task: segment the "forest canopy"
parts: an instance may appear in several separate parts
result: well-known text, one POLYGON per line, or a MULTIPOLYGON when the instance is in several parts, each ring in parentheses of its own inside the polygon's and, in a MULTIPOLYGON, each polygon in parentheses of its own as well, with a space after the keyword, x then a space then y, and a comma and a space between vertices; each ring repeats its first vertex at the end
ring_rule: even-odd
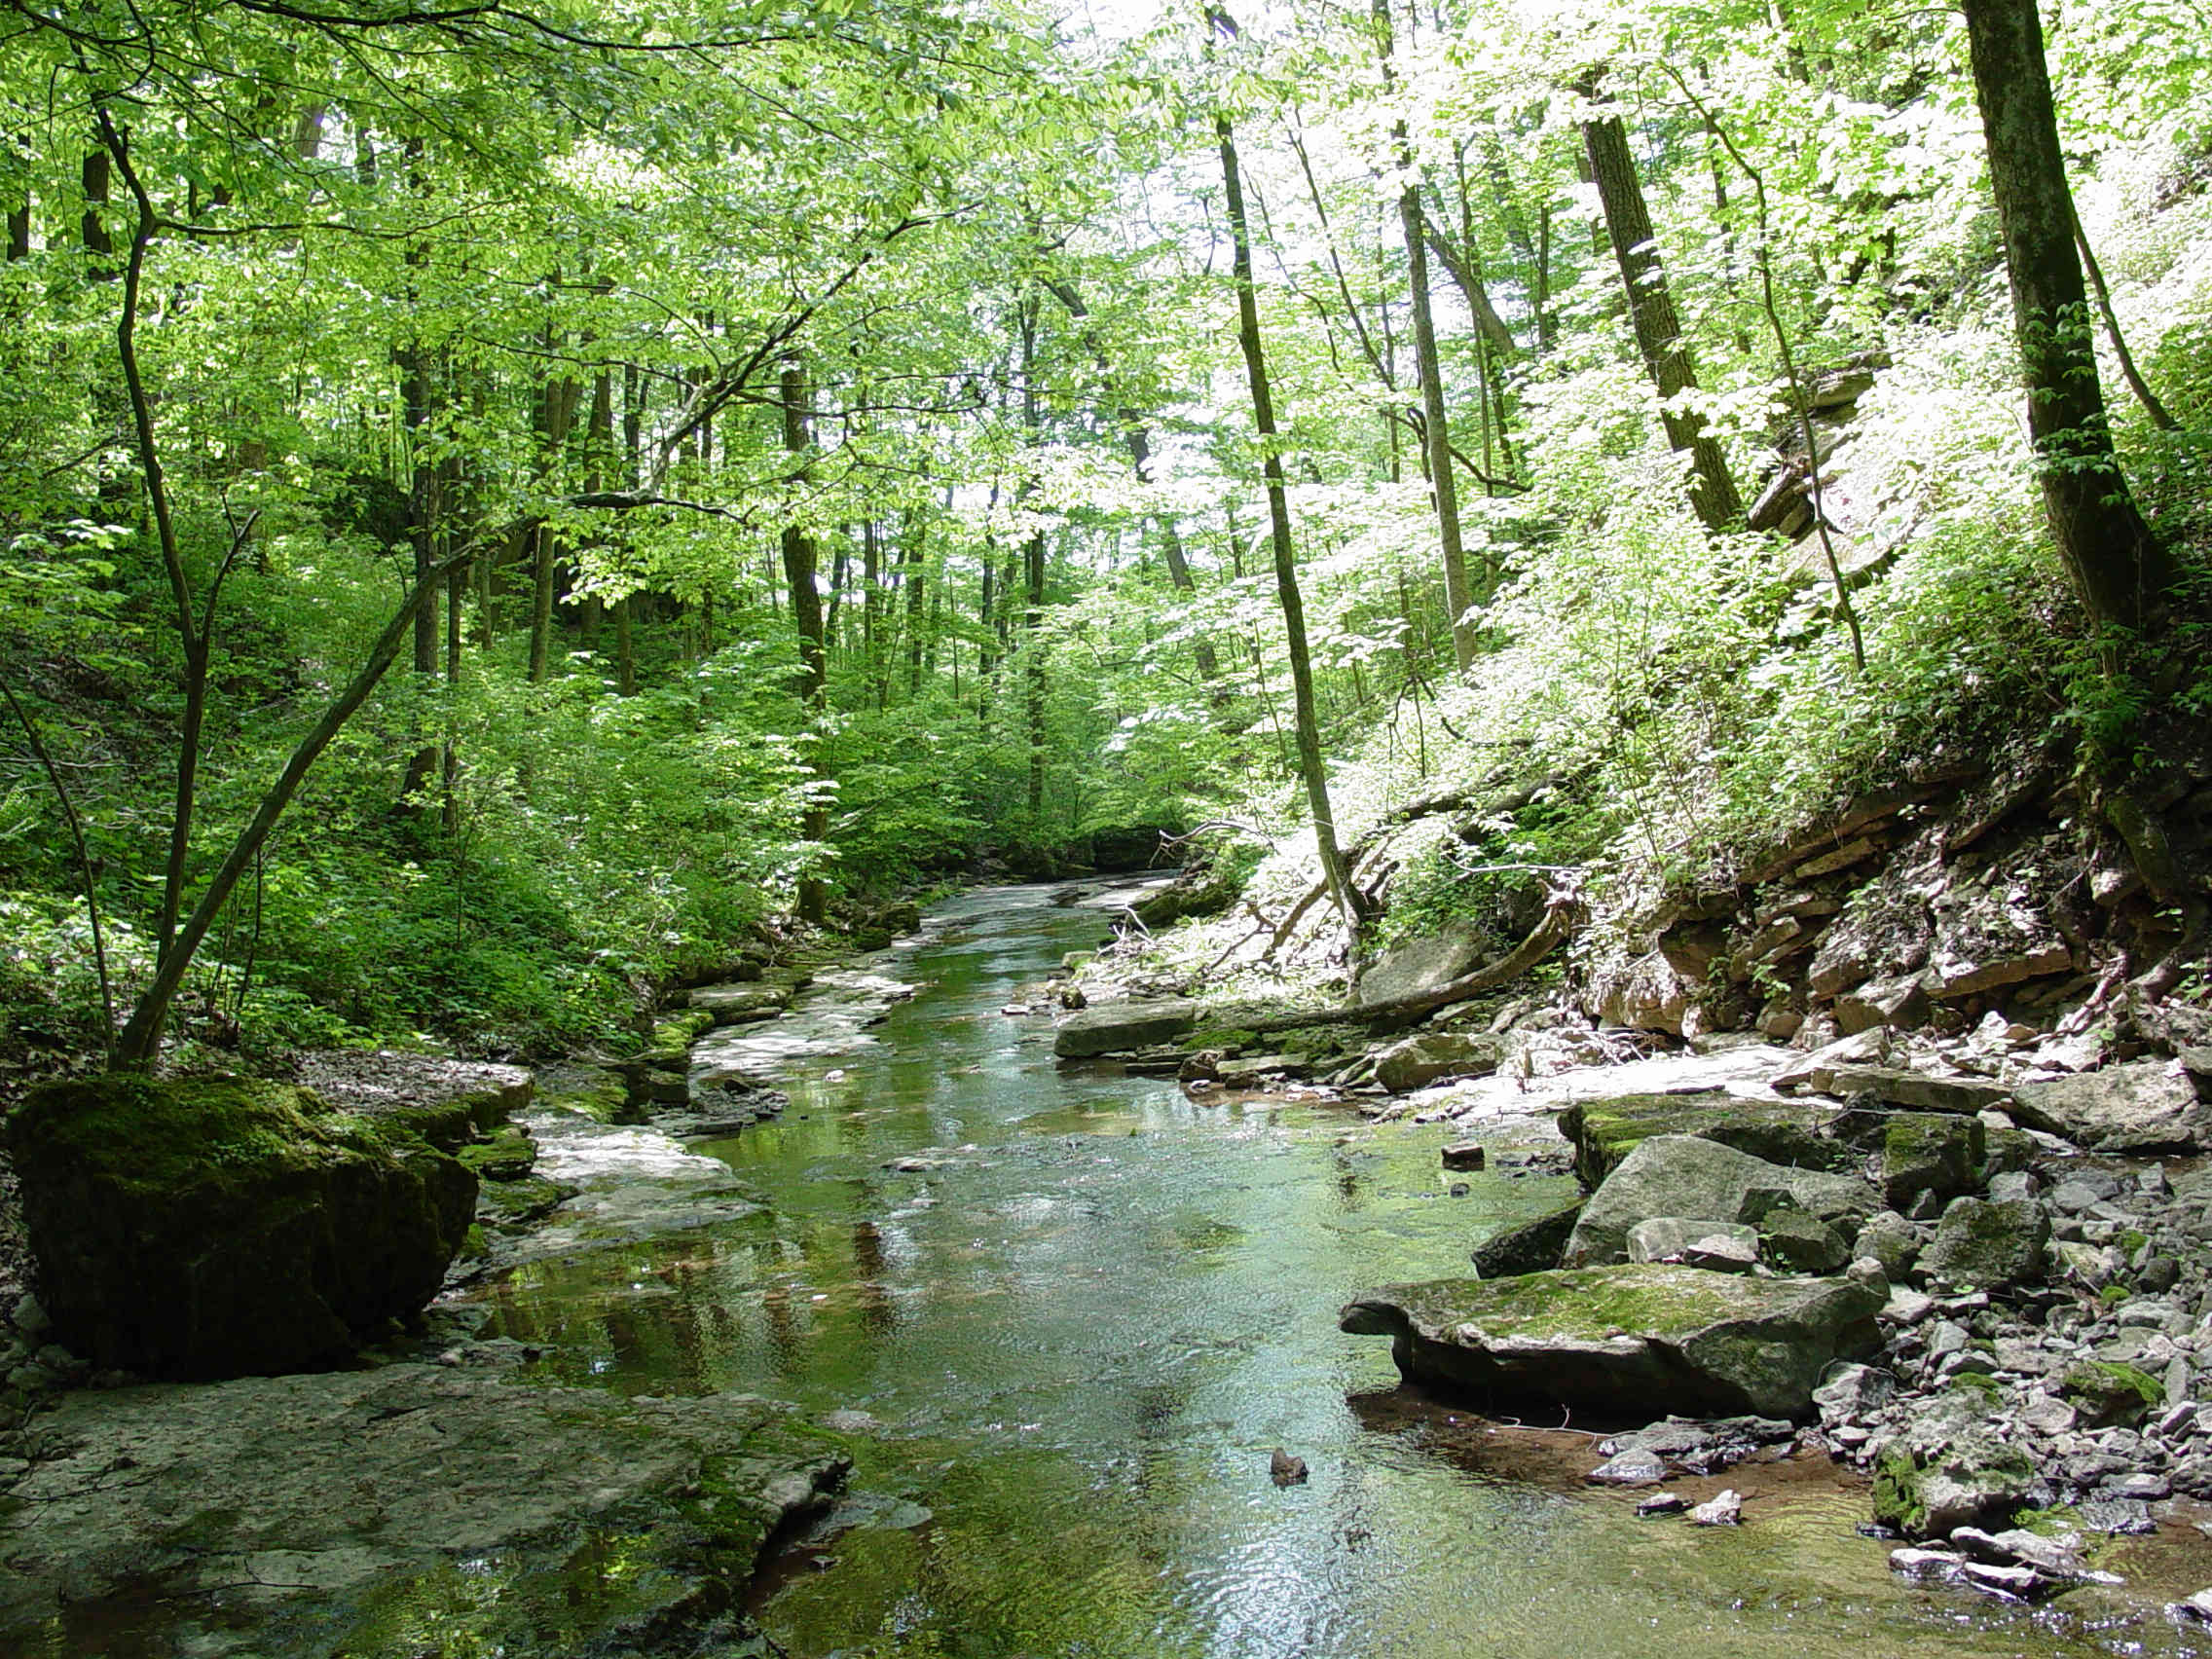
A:
POLYGON ((1045 874, 1088 863, 1098 834, 1235 825, 1330 890, 1337 963, 1455 902, 1483 860, 1574 869, 1600 927, 1913 761, 1975 747, 2057 744, 2090 773, 2127 765, 2150 712, 2207 713, 2197 597, 2212 416, 2212 58, 2194 12, 2166 0, 1880 9, 1835 0, 1493 0, 1057 13, 1006 0, 353 5, 240 0, 14 0, 0 15, 0 683, 7 695, 0 892, 11 1058, 418 1039, 503 1053, 613 1040, 661 985, 784 919, 866 931, 897 896, 978 868, 1045 874), (1473 855, 1439 844, 1412 860, 1387 896, 1360 888, 1359 835, 1403 804, 1521 764, 1531 786, 1473 855))

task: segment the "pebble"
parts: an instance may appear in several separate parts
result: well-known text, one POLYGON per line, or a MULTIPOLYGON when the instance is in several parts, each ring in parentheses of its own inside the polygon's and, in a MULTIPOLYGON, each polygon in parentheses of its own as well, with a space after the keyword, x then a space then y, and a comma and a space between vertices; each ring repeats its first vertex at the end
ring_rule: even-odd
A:
POLYGON ((1732 1489, 1724 1489, 1710 1500, 1691 1509, 1688 1518, 1690 1525, 1704 1527, 1732 1526, 1741 1525, 1743 1495, 1732 1489))

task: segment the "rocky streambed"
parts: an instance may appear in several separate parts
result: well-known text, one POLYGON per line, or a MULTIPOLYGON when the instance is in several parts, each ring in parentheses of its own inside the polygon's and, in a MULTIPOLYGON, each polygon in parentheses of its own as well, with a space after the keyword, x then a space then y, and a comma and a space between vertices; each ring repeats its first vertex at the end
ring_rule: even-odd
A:
POLYGON ((867 965, 709 988, 621 1066, 549 1072, 508 1124, 472 1131, 480 1231, 430 1324, 363 1372, 63 1391, 11 1449, 0 1553, 22 1578, 0 1647, 32 1652, 754 1652, 1212 1654, 1424 1658, 1542 1645, 1602 1653, 1677 1641, 1742 1654, 2188 1651, 2194 1638, 2164 1609, 2212 1578, 2192 1499, 2195 1415, 2202 1308, 2187 1161, 2090 1157, 1989 1096, 1934 1109, 1893 1078, 1792 1098, 1770 1085, 1808 1056, 1764 1051, 1580 1071, 1477 1105, 1462 1085, 1332 1105, 1274 1067, 1215 1067, 1210 1088, 1053 1052, 1060 998, 1039 977, 1101 931, 1064 887, 977 894, 940 908, 925 936, 867 965), (2022 1231, 1950 1221, 2026 1204, 2048 1230, 2033 1265, 1993 1278, 2022 1231), (1954 1521, 1954 1490, 2026 1460, 2028 1487, 1954 1521), (2141 1415, 2068 1382, 2076 1365, 2133 1368, 2141 1415), (1581 1345, 1593 1393, 1561 1398, 1560 1341, 1581 1345), (1862 1537, 1878 1488, 1918 1539, 1862 1537), (2097 1530, 2105 1503, 2140 1503, 2157 1531, 2097 1530), (1975 1470, 1944 1460, 1972 1428, 1997 1448, 1975 1470), (1346 1309, 1393 1338, 1338 1335, 1346 1309))

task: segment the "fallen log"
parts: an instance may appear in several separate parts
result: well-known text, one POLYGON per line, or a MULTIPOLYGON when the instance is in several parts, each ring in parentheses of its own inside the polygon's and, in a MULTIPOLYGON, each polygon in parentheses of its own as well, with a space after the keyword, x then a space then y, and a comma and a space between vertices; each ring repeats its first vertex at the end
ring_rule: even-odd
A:
POLYGON ((1571 933, 1574 904, 1563 902, 1548 908, 1545 917, 1512 952, 1497 961, 1432 989, 1374 1003, 1290 1013, 1237 1021, 1238 1029, 1264 1033, 1320 1024, 1377 1024, 1417 1017, 1465 1000, 1513 980, 1531 970, 1571 933))

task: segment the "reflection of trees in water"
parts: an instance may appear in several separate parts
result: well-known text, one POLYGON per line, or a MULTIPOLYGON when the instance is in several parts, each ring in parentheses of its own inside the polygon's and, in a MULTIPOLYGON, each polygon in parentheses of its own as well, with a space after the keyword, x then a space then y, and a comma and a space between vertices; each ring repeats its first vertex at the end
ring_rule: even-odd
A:
POLYGON ((856 1290, 863 1327, 870 1337, 880 1340, 891 1335, 899 1325, 898 1311, 886 1281, 886 1260, 881 1236, 873 1221, 859 1219, 851 1228, 851 1245, 856 1273, 856 1290))

